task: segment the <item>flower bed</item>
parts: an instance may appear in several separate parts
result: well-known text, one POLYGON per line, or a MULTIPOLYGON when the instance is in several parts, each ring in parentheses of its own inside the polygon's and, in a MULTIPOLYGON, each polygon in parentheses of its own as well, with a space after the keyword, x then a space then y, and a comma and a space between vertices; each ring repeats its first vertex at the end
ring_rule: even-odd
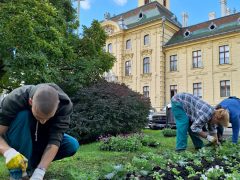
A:
POLYGON ((171 152, 167 152, 161 155, 156 154, 152 153, 147 153, 142 155, 138 157, 134 157, 131 163, 124 165, 119 165, 114 168, 112 172, 105 176, 105 179, 136 179, 143 180, 154 179, 158 180, 163 179, 163 180, 176 179, 176 180, 185 179, 193 180, 195 179, 210 180, 217 179, 215 180, 227 179, 229 180, 240 179, 240 151, 239 153, 240 146, 229 143, 226 143, 225 145, 218 147, 212 147, 204 148, 198 151, 193 153, 188 151, 180 153, 171 152))

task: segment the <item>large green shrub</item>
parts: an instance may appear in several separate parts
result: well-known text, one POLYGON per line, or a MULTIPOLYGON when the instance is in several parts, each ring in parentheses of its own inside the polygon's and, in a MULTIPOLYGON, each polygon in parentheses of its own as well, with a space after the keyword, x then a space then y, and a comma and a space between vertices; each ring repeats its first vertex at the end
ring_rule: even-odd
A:
POLYGON ((125 85, 115 84, 117 83, 110 83, 102 80, 88 87, 80 89, 72 98, 74 105, 74 111, 72 117, 69 133, 78 138, 78 140, 82 142, 93 141, 97 139, 101 135, 105 136, 109 134, 113 135, 130 133, 137 132, 143 128, 144 128, 147 123, 147 115, 150 108, 150 103, 149 98, 145 98, 140 94, 135 92, 130 89, 125 85))

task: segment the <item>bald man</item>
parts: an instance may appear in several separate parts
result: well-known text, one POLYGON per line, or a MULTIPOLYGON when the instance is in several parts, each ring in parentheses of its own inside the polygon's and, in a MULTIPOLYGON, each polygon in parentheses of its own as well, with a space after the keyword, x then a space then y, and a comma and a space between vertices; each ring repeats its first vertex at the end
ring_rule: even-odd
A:
POLYGON ((0 152, 6 159, 6 165, 10 172, 10 176, 12 170, 21 169, 24 175, 28 172, 31 180, 42 180, 48 167, 52 161, 57 160, 74 155, 79 147, 78 141, 74 138, 64 133, 69 128, 70 116, 72 112, 72 103, 69 97, 55 84, 50 84, 26 85, 14 90, 0 101, 0 152))

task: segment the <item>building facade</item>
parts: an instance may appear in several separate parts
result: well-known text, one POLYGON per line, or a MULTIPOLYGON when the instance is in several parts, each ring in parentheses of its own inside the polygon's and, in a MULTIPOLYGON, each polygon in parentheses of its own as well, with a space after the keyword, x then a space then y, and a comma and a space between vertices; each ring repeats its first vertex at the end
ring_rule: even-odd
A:
POLYGON ((240 59, 240 13, 237 13, 191 26, 183 28, 173 13, 169 11, 170 3, 168 0, 159 0, 150 2, 150 0, 139 0, 139 7, 127 12, 113 17, 105 16, 105 20, 102 24, 109 36, 106 43, 106 50, 116 56, 117 61, 110 73, 114 76, 117 82, 124 83, 134 90, 143 94, 151 99, 152 106, 158 110, 162 109, 170 100, 173 95, 179 92, 187 92, 192 93, 202 98, 211 104, 214 105, 223 99, 231 95, 240 96, 240 59))

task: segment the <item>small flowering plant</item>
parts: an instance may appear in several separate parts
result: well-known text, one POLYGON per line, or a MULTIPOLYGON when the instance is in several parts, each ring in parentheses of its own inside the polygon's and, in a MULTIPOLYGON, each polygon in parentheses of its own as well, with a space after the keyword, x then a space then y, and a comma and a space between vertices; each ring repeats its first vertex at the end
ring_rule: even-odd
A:
MULTIPOLYGON (((119 179, 157 179, 166 180, 171 179, 175 180, 186 179, 217 180, 221 179, 232 180, 236 180, 240 179, 240 155, 239 153, 240 145, 234 145, 230 143, 226 143, 218 148, 214 147, 209 147, 203 148, 197 152, 192 152, 188 151, 180 153, 176 153, 172 151, 165 152, 161 154, 157 154, 151 153, 142 154, 138 157, 134 157, 131 163, 128 163, 128 167, 131 167, 132 170, 122 174, 122 176, 115 176, 119 179)), ((117 179, 114 176, 113 179, 117 179)))
POLYGON ((225 173, 223 167, 221 167, 218 165, 214 166, 216 167, 212 167, 207 170, 205 174, 206 175, 202 175, 204 178, 204 176, 208 178, 209 179, 218 179, 223 176, 224 176, 225 173))

